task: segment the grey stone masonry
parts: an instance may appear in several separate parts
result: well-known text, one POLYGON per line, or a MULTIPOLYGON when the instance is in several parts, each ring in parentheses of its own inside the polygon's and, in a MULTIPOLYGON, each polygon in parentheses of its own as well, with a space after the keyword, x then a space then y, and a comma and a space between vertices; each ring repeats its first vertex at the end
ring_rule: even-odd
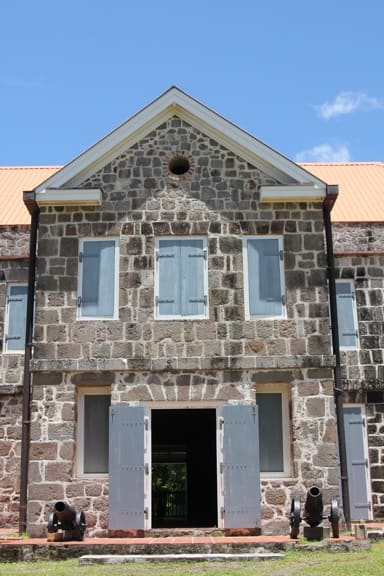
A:
POLYGON ((28 272, 29 226, 1 226, 0 231, 0 423, 0 527, 11 526, 17 526, 18 521, 19 483, 19 466, 21 435, 21 425, 22 399, 21 390, 23 378, 24 354, 5 354, 3 350, 4 328, 7 287, 8 282, 26 281, 28 272))
POLYGON ((342 352, 342 370, 343 388, 348 389, 384 389, 384 332, 383 328, 384 312, 384 255, 368 254, 341 256, 336 257, 338 279, 353 279, 355 287, 359 337, 358 349, 342 352))
POLYGON ((282 383, 289 394, 292 422, 290 428, 293 455, 289 477, 262 481, 263 533, 288 532, 287 512, 292 497, 304 497, 307 488, 314 483, 322 488, 326 500, 336 495, 338 482, 332 372, 328 367, 300 370, 255 371, 225 370, 192 372, 188 371, 83 373, 56 373, 35 375, 32 412, 29 506, 29 532, 37 537, 45 534, 46 520, 55 500, 67 500, 78 509, 87 511, 88 534, 104 534, 108 526, 108 478, 83 478, 78 470, 79 457, 76 453, 77 399, 79 393, 87 388, 106 387, 111 391, 111 403, 150 403, 173 402, 254 402, 259 386, 266 383, 282 383))
POLYGON ((333 224, 334 250, 336 252, 373 252, 384 251, 384 223, 379 222, 369 223, 336 223, 333 224))
POLYGON ((14 354, 8 355, 3 353, 4 326, 7 289, 8 282, 26 282, 28 275, 29 226, 4 226, 0 228, 0 394, 13 391, 15 386, 20 386, 22 383, 22 379, 24 358, 24 354, 14 354))
POLYGON ((234 358, 236 367, 249 367, 247 358, 270 357, 330 356, 326 277, 321 204, 261 205, 258 200, 258 186, 272 182, 265 174, 177 118, 173 118, 85 182, 83 186, 103 188, 103 206, 95 209, 48 208, 42 211, 38 247, 39 251, 34 365, 35 369, 53 369, 56 360, 58 369, 101 369, 103 361, 108 369, 133 368, 125 363, 134 359, 138 366, 149 359, 161 359, 204 358, 204 368, 216 368, 214 358, 225 358, 223 368, 234 358), (208 240, 209 319, 195 322, 169 321, 154 321, 154 242, 158 236, 191 236, 205 236, 208 240), (110 322, 76 322, 78 251, 79 237, 118 237, 120 241, 120 265, 119 320, 110 322), (250 235, 271 235, 280 235, 284 238, 287 318, 280 320, 245 321, 242 239, 250 235), (189 181, 176 182, 166 177, 165 162, 177 149, 193 156, 196 167, 189 181))
POLYGON ((56 499, 67 499, 78 509, 85 509, 92 534, 100 533, 107 528, 108 479, 81 478, 77 471, 76 431, 78 394, 85 387, 106 386, 111 392, 112 403, 188 402, 188 407, 199 401, 219 404, 229 402, 254 403, 258 385, 281 384, 289 397, 292 450, 290 477, 263 480, 263 517, 271 531, 285 529, 291 494, 303 496, 314 480, 328 494, 337 495, 338 487, 332 376, 333 357, 330 348, 326 270, 321 203, 290 203, 260 204, 258 187, 278 182, 177 117, 173 117, 83 182, 82 186, 102 189, 102 206, 95 208, 43 207, 39 227, 33 383, 32 441, 29 500, 29 530, 36 535, 44 533, 48 509, 56 499), (180 237, 199 236, 207 239, 209 317, 205 320, 155 320, 155 238, 168 236, 180 237), (77 321, 78 244, 80 238, 119 238, 119 318, 112 321, 77 321), (243 239, 252 236, 278 235, 283 239, 286 318, 277 319, 246 319, 244 301, 243 239), (191 173, 186 179, 169 177, 168 160, 180 152, 190 159, 191 173))
POLYGON ((370 404, 367 407, 367 428, 369 451, 370 472, 372 496, 372 505, 374 518, 379 519, 384 518, 384 427, 384 403, 370 404))

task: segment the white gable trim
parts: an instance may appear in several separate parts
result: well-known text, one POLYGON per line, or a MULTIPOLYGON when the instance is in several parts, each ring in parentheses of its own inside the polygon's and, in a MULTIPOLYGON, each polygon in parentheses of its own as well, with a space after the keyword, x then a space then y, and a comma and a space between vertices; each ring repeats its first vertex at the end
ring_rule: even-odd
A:
POLYGON ((325 197, 325 188, 322 188, 316 185, 292 185, 288 186, 260 186, 260 202, 287 202, 306 201, 304 202, 313 201, 322 201, 325 197))
POLYGON ((121 152, 132 146, 152 130, 172 116, 176 115, 187 121, 252 164, 258 166, 269 175, 278 179, 286 184, 295 183, 316 184, 325 191, 325 184, 304 169, 238 127, 177 88, 173 87, 133 116, 124 123, 76 158, 36 189, 36 198, 39 203, 39 196, 46 188, 60 188, 64 186, 76 188, 88 177, 106 164, 121 152))
POLYGON ((36 200, 39 206, 43 206, 56 205, 60 206, 69 205, 88 205, 97 206, 101 205, 102 194, 100 189, 87 189, 65 188, 56 189, 50 188, 43 188, 36 196, 36 200))

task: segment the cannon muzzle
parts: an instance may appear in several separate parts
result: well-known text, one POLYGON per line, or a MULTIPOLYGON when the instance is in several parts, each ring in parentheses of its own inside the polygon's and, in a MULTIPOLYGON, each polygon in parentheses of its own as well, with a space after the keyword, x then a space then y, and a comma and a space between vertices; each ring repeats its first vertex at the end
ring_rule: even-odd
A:
POLYGON ((55 533, 61 530, 64 534, 64 540, 83 540, 86 527, 86 524, 84 512, 79 512, 65 502, 59 500, 54 506, 54 510, 49 514, 48 525, 48 533, 55 533))
POLYGON ((304 519, 311 527, 315 527, 319 525, 322 521, 323 517, 323 506, 322 495, 320 490, 317 486, 312 486, 307 493, 304 510, 304 519))
POLYGON ((76 523, 76 510, 67 503, 62 501, 57 501, 54 507, 54 514, 56 515, 57 519, 60 524, 61 529, 65 530, 69 530, 74 528, 76 523))

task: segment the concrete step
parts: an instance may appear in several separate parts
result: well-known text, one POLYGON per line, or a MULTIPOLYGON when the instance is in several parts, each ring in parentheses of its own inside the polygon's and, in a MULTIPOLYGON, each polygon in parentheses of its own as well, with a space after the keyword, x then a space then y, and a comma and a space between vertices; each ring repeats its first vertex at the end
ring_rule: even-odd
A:
POLYGON ((118 565, 135 562, 183 562, 226 561, 258 561, 278 559, 283 559, 284 555, 280 553, 269 553, 224 553, 202 554, 150 554, 114 555, 84 555, 79 558, 79 565, 92 565, 96 564, 109 565, 118 565))

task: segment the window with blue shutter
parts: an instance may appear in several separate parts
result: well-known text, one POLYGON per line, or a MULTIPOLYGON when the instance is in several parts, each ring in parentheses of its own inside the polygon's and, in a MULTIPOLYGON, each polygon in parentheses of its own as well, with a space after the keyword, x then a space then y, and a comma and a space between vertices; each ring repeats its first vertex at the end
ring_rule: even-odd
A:
POLYGON ((257 385, 256 398, 256 403, 258 407, 259 419, 260 465, 260 471, 266 477, 275 477, 288 476, 290 471, 289 454, 289 440, 290 436, 289 425, 289 416, 288 395, 287 390, 280 385, 273 384, 257 385))
POLYGON ((80 248, 79 261, 79 294, 78 298, 79 318, 105 318, 112 319, 117 317, 118 259, 117 241, 114 239, 106 239, 104 240, 83 240, 80 248))
POLYGON ((244 263, 246 282, 245 281, 246 297, 246 314, 251 317, 257 316, 262 317, 280 317, 284 316, 285 310, 285 301, 283 283, 283 259, 282 242, 281 238, 271 237, 258 237, 244 239, 244 263))
POLYGON ((159 239, 156 252, 157 277, 156 288, 156 314, 158 318, 207 318, 207 257, 206 240, 199 238, 173 239, 159 239))
POLYGON ((348 281, 336 281, 337 312, 339 336, 339 343, 341 348, 354 349, 358 347, 358 332, 357 317, 355 301, 355 295, 353 282, 346 280, 348 281))
POLYGON ((19 284, 12 285, 9 285, 7 295, 7 302, 5 328, 4 349, 5 353, 16 352, 24 352, 25 346, 26 317, 27 299, 27 285, 19 284))
POLYGON ((83 474, 106 474, 108 470, 109 444, 109 419, 110 395, 102 394, 88 394, 84 396, 83 404, 84 408, 83 420, 84 428, 83 434, 84 436, 83 449, 83 474))
POLYGON ((260 468, 262 472, 284 472, 284 466, 283 438, 282 417, 282 394, 277 393, 264 393, 256 395, 256 402, 259 408, 259 425, 260 447, 260 468))

